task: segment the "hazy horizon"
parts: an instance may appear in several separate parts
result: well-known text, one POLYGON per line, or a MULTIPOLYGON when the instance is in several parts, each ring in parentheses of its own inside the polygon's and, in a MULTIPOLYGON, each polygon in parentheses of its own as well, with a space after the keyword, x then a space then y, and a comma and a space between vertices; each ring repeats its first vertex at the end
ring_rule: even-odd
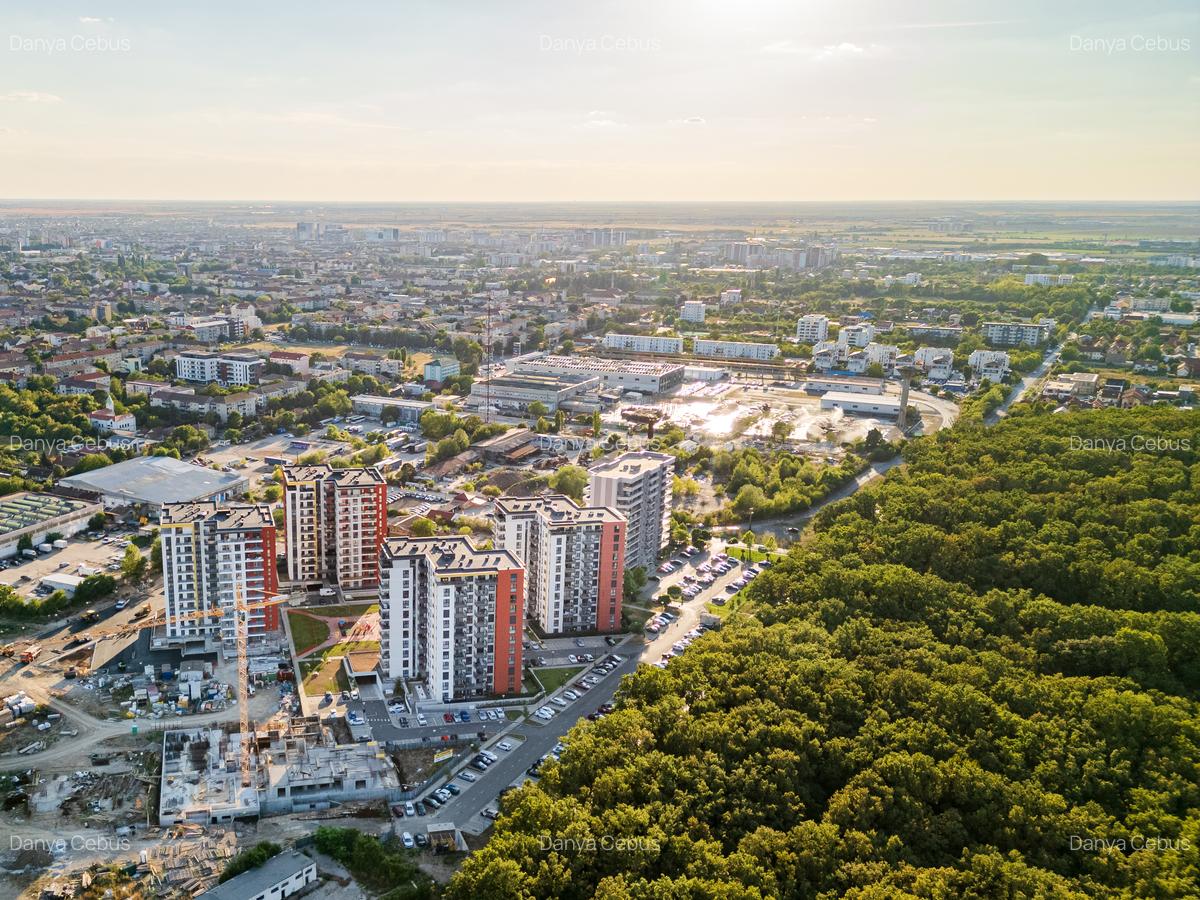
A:
POLYGON ((887 202, 1159 202, 1200 195, 1194 162, 1200 155, 1200 116, 1196 116, 1200 14, 1194 4, 1165 0, 1131 9, 1120 3, 1042 5, 928 2, 901 7, 875 0, 850 4, 764 0, 741 5, 665 0, 650 6, 626 2, 579 8, 545 2, 328 6, 309 3, 148 7, 126 2, 6 10, 0 57, 0 197, 53 200, 318 203, 625 202, 887 202))

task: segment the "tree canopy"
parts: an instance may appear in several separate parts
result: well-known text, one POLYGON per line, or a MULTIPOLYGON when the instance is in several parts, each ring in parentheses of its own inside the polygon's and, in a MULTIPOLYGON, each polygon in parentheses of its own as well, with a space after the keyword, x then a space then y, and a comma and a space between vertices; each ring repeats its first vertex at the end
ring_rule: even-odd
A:
POLYGON ((966 425, 910 443, 905 467, 818 514, 812 534, 747 590, 754 611, 701 638, 664 669, 644 666, 622 682, 614 714, 573 728, 561 761, 543 768, 540 780, 508 795, 491 842, 467 860, 446 890, 451 898, 591 898, 1195 897, 1200 848, 1200 465, 1200 423, 1193 412, 1156 408, 1053 414, 1033 407, 990 429, 966 425))

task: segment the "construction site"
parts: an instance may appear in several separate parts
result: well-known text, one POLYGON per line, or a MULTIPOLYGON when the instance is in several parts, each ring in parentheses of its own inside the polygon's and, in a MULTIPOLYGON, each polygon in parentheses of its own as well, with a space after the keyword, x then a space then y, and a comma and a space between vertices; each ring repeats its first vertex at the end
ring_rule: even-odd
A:
POLYGON ((398 800, 402 789, 394 764, 380 746, 373 742, 338 745, 330 728, 315 717, 302 717, 247 736, 223 727, 164 732, 163 739, 159 824, 164 826, 182 823, 221 824, 270 815, 320 811, 344 804, 398 800))
POLYGON ((164 620, 153 603, 132 605, 97 623, 88 612, 61 624, 56 633, 12 641, 0 663, 0 680, 9 690, 0 705, 0 827, 13 838, 0 865, 0 896, 73 897, 85 892, 102 871, 117 870, 136 896, 191 897, 214 886, 231 857, 264 833, 291 841, 304 839, 321 819, 365 819, 374 831, 388 816, 388 803, 402 799, 401 777, 394 760, 378 743, 354 740, 343 720, 302 715, 290 655, 272 655, 247 645, 247 623, 253 612, 287 601, 278 594, 261 601, 193 613, 197 619, 233 621, 233 640, 215 652, 196 656, 161 647, 164 620))

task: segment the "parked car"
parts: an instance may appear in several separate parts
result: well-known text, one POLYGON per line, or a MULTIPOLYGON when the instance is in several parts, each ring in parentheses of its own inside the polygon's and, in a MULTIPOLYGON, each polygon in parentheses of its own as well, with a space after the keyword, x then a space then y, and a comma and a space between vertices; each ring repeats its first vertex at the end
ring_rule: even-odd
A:
POLYGON ((513 746, 510 742, 506 741, 501 741, 496 745, 499 750, 507 752, 512 750, 513 746))
POLYGON ((406 831, 402 835, 402 844, 407 849, 414 849, 416 845, 415 840, 412 834, 406 831))

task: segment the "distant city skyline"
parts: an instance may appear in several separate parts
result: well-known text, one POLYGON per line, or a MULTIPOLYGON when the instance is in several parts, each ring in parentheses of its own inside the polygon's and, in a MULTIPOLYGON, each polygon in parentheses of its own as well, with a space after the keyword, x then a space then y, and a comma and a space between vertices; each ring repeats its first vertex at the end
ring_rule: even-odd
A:
POLYGON ((48 9, 6 9, 0 36, 0 198, 335 202, 696 201, 1187 201, 1200 196, 1195 160, 1200 157, 1200 13, 1193 2, 1016 4, 755 1, 751 3, 665 1, 578 6, 548 2, 354 5, 64 3, 48 9))

